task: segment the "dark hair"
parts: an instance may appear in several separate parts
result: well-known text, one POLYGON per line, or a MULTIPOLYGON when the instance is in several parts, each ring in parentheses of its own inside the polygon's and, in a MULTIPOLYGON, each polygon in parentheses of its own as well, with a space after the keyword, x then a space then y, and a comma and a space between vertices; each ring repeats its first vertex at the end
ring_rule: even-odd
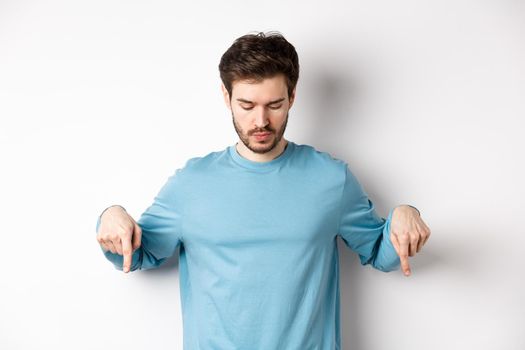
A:
POLYGON ((288 97, 290 97, 297 83, 299 75, 299 65, 297 52, 292 44, 287 41, 281 33, 277 32, 259 32, 256 34, 247 34, 236 39, 230 48, 222 55, 219 66, 220 75, 221 79, 227 90, 231 100, 233 82, 237 80, 251 80, 260 81, 266 78, 270 78, 278 74, 284 74, 286 80, 288 91, 288 97))

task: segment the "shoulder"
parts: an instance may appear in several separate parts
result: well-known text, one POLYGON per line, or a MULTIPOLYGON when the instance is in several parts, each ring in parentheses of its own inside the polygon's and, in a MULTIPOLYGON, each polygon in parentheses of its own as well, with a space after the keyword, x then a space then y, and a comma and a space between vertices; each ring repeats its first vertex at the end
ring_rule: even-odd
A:
POLYGON ((211 174, 210 167, 223 155, 224 151, 215 151, 204 155, 191 157, 185 161, 182 166, 176 167, 169 176, 164 186, 163 190, 173 194, 177 192, 179 196, 187 192, 187 190, 197 184, 202 180, 203 176, 207 176, 211 174))
POLYGON ((192 157, 186 160, 185 164, 181 167, 176 169, 176 174, 180 176, 193 175, 205 172, 226 156, 228 150, 227 148, 222 150, 217 151, 213 151, 203 155, 197 156, 192 157))
POLYGON ((311 145, 303 144, 295 144, 296 151, 296 155, 295 159, 304 166, 326 172, 328 172, 344 176, 348 166, 347 162, 334 156, 328 152, 320 150, 311 145))

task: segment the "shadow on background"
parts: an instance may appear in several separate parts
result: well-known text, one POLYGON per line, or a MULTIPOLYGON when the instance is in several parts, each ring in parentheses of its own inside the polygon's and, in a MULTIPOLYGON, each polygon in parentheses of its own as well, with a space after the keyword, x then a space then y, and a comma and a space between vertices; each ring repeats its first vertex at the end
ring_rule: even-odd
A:
MULTIPOLYGON (((365 271, 373 268, 369 265, 361 265, 357 254, 352 251, 344 244, 343 240, 339 237, 337 242, 338 248, 340 267, 340 290, 341 340, 342 349, 361 350, 366 349, 368 343, 365 337, 370 337, 370 328, 372 325, 363 322, 370 311, 363 306, 366 299, 369 298, 367 291, 360 280, 361 275, 372 271, 365 271)), ((423 248, 424 254, 409 258, 414 276, 408 277, 413 279, 415 274, 419 275, 429 273, 443 263, 435 252, 435 247, 426 246, 423 248)), ((397 275, 401 280, 406 278, 399 270, 386 273, 397 275)), ((431 239, 427 242, 432 244, 431 239)))
MULTIPOLYGON (((311 134, 305 138, 335 157, 351 163, 348 156, 359 151, 348 149, 355 135, 359 134, 364 115, 360 110, 364 99, 371 98, 366 96, 366 82, 360 82, 357 76, 352 75, 353 68, 339 65, 325 66, 319 61, 312 75, 314 79, 313 83, 303 89, 308 97, 308 103, 307 110, 313 112, 309 117, 311 125, 311 134)), ((365 270, 373 267, 361 265, 357 254, 350 250, 339 237, 337 242, 340 268, 340 304, 341 326, 341 345, 343 349, 361 350, 366 348, 367 341, 364 337, 370 334, 370 324, 364 324, 363 320, 367 319, 363 301, 367 298, 367 291, 360 280, 359 275, 365 270)), ((430 254, 424 247, 425 253, 417 257, 417 274, 436 265, 437 256, 430 254)), ((382 195, 368 185, 366 189, 376 208, 389 208, 381 200, 382 195)), ((399 274, 399 278, 405 278, 400 271, 395 271, 391 274, 399 274)))

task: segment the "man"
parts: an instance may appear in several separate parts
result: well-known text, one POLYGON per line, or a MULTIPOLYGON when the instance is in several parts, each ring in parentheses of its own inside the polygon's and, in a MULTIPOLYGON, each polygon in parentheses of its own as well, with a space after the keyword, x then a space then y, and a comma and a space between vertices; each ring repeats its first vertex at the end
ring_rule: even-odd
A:
POLYGON ((137 222, 119 205, 108 207, 97 220, 97 238, 106 257, 124 272, 158 267, 180 247, 179 266, 185 349, 315 349, 319 350, 340 349, 338 236, 359 255, 361 263, 385 271, 396 270, 400 264, 407 277, 410 272, 408 257, 420 251, 431 233, 416 208, 402 204, 391 210, 386 220, 378 216, 372 203, 346 163, 310 146, 297 144, 283 137, 295 94, 299 71, 298 57, 294 47, 279 33, 260 33, 239 37, 222 57, 219 67, 225 104, 231 110, 234 127, 241 141, 222 150, 188 160, 184 167, 175 171, 137 222))

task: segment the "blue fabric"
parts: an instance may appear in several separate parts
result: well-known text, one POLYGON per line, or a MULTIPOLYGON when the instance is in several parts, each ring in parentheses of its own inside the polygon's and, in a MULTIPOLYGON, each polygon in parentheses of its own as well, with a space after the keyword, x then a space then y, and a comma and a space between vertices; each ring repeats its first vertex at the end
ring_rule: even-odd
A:
MULTIPOLYGON (((372 202, 346 163, 312 147, 288 141, 283 153, 269 162, 255 162, 242 157, 232 145, 223 150, 191 159, 170 177, 137 222, 143 230, 142 245, 133 255, 132 270, 154 268, 160 265, 180 247, 179 270, 184 336, 184 350, 240 349, 327 350, 340 349, 339 261, 337 247, 337 235, 341 236, 345 244, 359 255, 361 263, 388 272, 399 268, 399 259, 389 239, 392 208, 387 219, 378 216, 372 202)), ((122 269, 122 256, 104 252, 117 269, 122 269)))

